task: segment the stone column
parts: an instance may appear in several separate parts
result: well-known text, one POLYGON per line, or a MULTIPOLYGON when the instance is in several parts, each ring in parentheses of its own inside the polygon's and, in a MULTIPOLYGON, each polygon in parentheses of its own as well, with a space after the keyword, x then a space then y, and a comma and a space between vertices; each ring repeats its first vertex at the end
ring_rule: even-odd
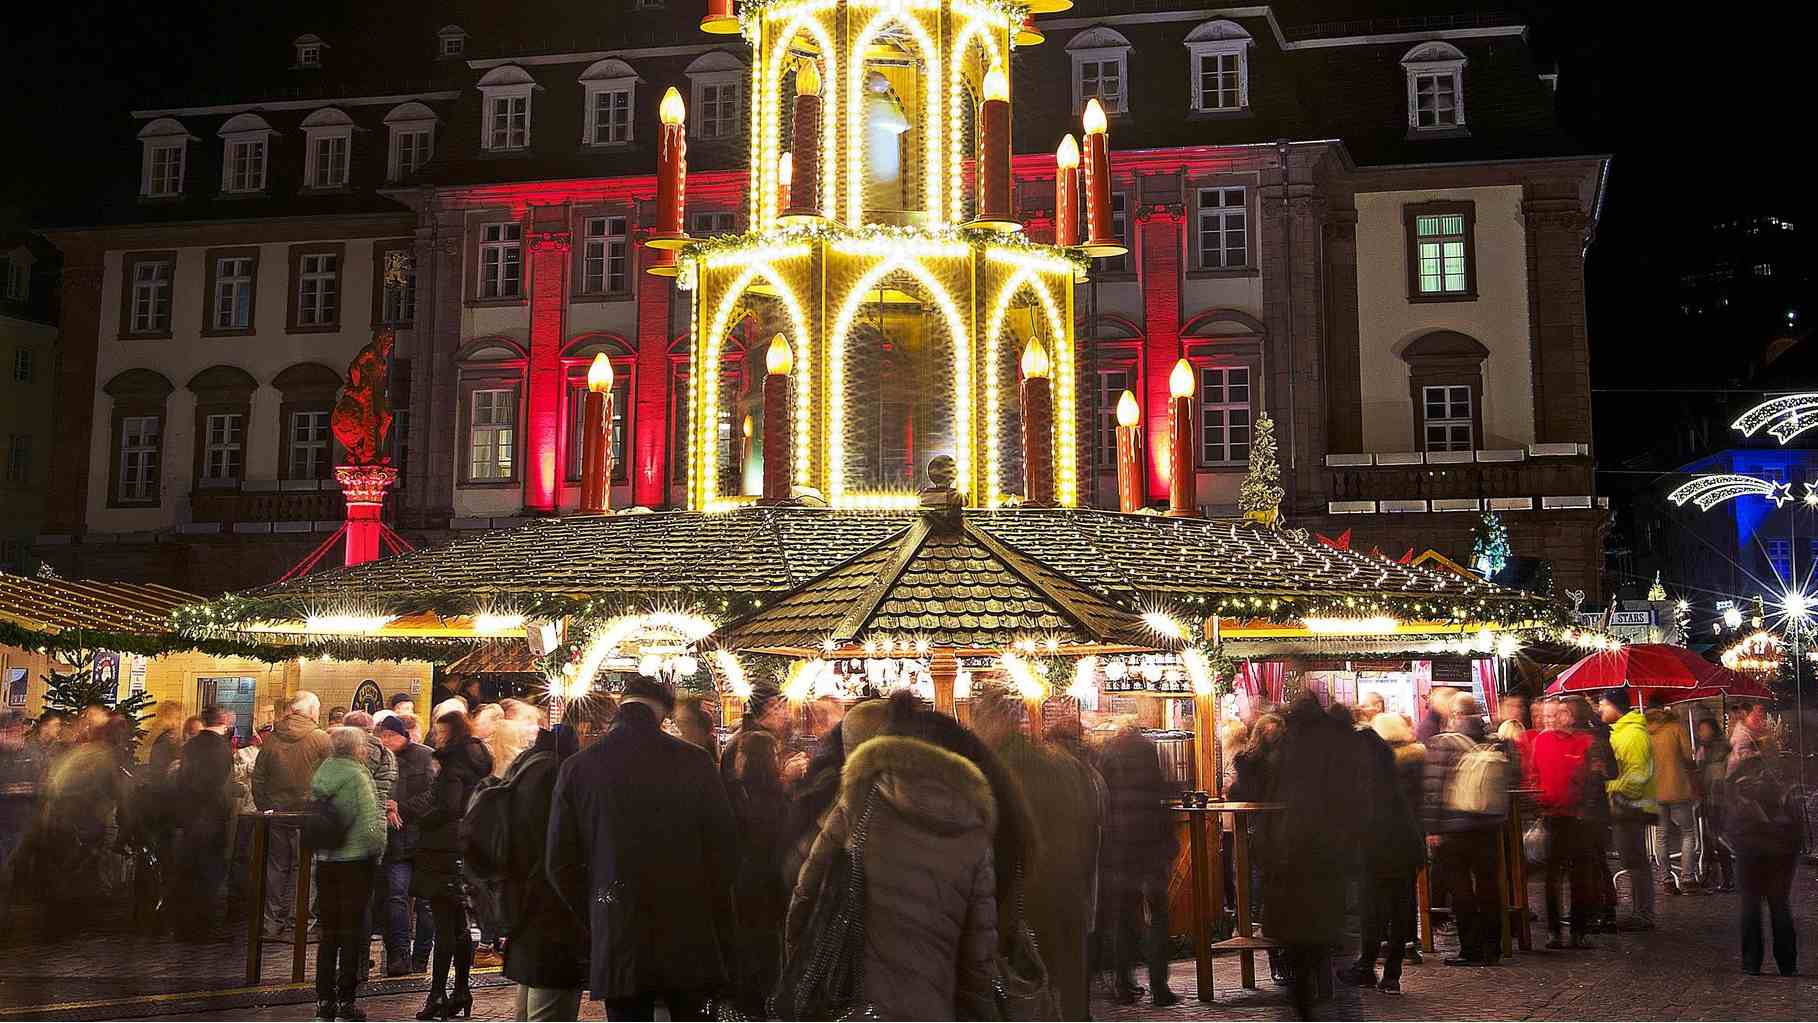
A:
POLYGON ((1327 212, 1325 233, 1327 342, 1325 355, 1327 375, 1326 404, 1327 451, 1354 453, 1362 450, 1360 326, 1358 316, 1358 296, 1355 209, 1334 207, 1327 212))
POLYGON ((554 514, 558 508, 561 471, 559 452, 564 400, 561 355, 565 334, 567 281, 571 250, 571 233, 567 228, 567 207, 532 207, 526 232, 529 253, 530 349, 527 376, 524 483, 524 508, 530 514, 554 514))
POLYGON ((462 446, 456 432, 459 401, 456 356, 463 342, 461 326, 465 304, 463 265, 464 214, 460 209, 430 209, 419 213, 415 258, 418 274, 417 312, 414 329, 415 345, 411 362, 410 413, 404 471, 405 526, 420 528, 444 528, 453 514, 453 493, 462 446))
POLYGON ((78 537, 85 529, 95 411, 99 386, 105 382, 96 379, 99 336, 102 324, 102 285, 105 271, 101 253, 72 248, 65 249, 61 281, 60 352, 54 390, 58 412, 57 425, 58 457, 49 459, 42 533, 78 537))
MULTIPOLYGON (((1325 311, 1323 307, 1325 211, 1326 201, 1313 184, 1297 179, 1286 187, 1280 178, 1271 186, 1264 186, 1258 236, 1262 262, 1265 322, 1268 327, 1263 405, 1276 418, 1284 491, 1283 511, 1323 511, 1320 497, 1326 427, 1325 311)), ((1304 167, 1294 172, 1295 180, 1309 172, 1304 167)))
POLYGON ((1136 249, 1134 255, 1142 286, 1144 336, 1143 382, 1139 392, 1146 420, 1148 497, 1152 502, 1169 500, 1169 458, 1171 397, 1168 377, 1180 355, 1180 343, 1183 234, 1185 218, 1182 204, 1153 204, 1136 212, 1136 249))
POLYGON ((1589 357, 1585 304, 1584 265, 1585 232, 1588 221, 1573 181, 1529 181, 1524 186, 1523 215, 1525 227, 1532 363, 1535 437, 1537 443, 1590 443, 1592 436, 1589 357))

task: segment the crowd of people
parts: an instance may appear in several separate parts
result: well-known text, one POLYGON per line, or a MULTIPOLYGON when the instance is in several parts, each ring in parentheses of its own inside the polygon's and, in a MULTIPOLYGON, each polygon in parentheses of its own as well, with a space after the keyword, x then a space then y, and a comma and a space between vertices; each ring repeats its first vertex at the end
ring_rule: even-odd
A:
MULTIPOLYGON (((244 897, 249 813, 285 813, 270 831, 261 925, 266 940, 294 941, 300 923, 315 937, 317 1018, 363 1020, 356 993, 371 972, 430 974, 421 1020, 471 1016, 470 970, 496 964, 517 986, 518 1019, 575 1019, 586 991, 615 1019, 684 1018, 1085 1018, 1095 972, 1120 1004, 1171 1005, 1169 889, 1177 853, 1171 788, 1154 742, 1129 718, 1089 742, 1075 722, 1049 723, 1032 739, 1023 702, 1008 690, 975 689, 964 725, 903 693, 849 705, 821 700, 806 717, 773 690, 755 693, 737 730, 721 741, 709 705, 638 677, 619 694, 569 702, 556 720, 531 702, 450 697, 421 719, 405 693, 376 714, 330 709, 304 691, 236 750, 233 712, 213 705, 190 718, 161 706, 136 760, 133 723, 99 706, 76 717, 0 718, 0 849, 11 891, 61 899, 50 869, 133 872, 110 857, 157 865, 129 882, 148 890, 147 922, 193 940, 216 933, 226 907, 244 897), (311 852, 313 904, 295 905, 299 841, 311 852)), ((1797 792, 1774 763, 1765 707, 1743 706, 1727 737, 1718 719, 1631 707, 1627 690, 1533 705, 1507 698, 1491 722, 1469 693, 1438 687, 1418 725, 1369 696, 1355 708, 1301 697, 1221 724, 1224 796, 1282 807, 1256 816, 1251 877, 1225 876, 1227 894, 1247 885, 1271 940, 1270 971, 1306 1015, 1340 982, 1396 994, 1405 964, 1417 960, 1416 885, 1423 868, 1459 948, 1443 964, 1464 969, 1498 964, 1507 909, 1499 886, 1500 844, 1513 799, 1531 807, 1530 858, 1543 864, 1549 950, 1590 948, 1594 931, 1654 929, 1658 896, 1739 888, 1742 970, 1762 972, 1764 903, 1780 973, 1798 969, 1788 889, 1807 834, 1797 792), (1356 960, 1336 966, 1349 912, 1360 922, 1356 960)))

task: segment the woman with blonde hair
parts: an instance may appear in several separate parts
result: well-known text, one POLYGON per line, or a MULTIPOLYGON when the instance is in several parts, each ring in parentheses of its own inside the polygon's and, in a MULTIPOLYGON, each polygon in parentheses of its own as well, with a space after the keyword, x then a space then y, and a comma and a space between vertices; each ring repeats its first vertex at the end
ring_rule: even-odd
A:
POLYGON ((482 740, 492 758, 491 777, 502 778, 519 755, 534 744, 539 730, 535 722, 505 718, 497 722, 491 733, 482 740))
POLYGON ((163 700, 157 704, 153 720, 149 729, 148 763, 153 777, 162 777, 170 768, 178 757, 184 737, 184 728, 186 717, 182 703, 174 700, 163 700))

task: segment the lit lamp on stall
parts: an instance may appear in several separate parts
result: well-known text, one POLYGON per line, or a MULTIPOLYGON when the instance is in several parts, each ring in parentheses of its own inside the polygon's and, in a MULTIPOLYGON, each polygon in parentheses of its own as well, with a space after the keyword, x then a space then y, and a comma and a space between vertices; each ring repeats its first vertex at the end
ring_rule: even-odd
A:
POLYGON ((1051 369, 1050 359, 1038 338, 1031 337, 1021 357, 1022 383, 1022 439, 1025 480, 1025 504, 1037 507, 1055 507, 1055 488, 1053 462, 1053 417, 1051 369))
POLYGON ((701 30, 706 33, 726 35, 739 33, 740 29, 739 21, 733 12, 733 0, 707 0, 706 12, 699 24, 701 30))
POLYGON ((1198 512, 1195 491, 1195 474, 1192 444, 1192 400, 1195 387, 1194 374, 1190 363, 1184 358, 1178 360, 1170 374, 1169 381, 1171 399, 1170 440, 1170 516, 1181 517, 1196 516, 1198 512))
POLYGON ((1139 454, 1138 425, 1140 421, 1140 409, 1132 390, 1125 389, 1119 399, 1116 408, 1116 454, 1117 482, 1120 511, 1130 513, 1138 511, 1142 506, 1139 472, 1139 454))
POLYGON ((785 198, 780 222, 787 224, 821 219, 819 179, 821 102, 821 79, 815 60, 803 59, 797 68, 795 81, 796 97, 792 116, 793 140, 789 166, 789 183, 782 193, 785 198))
POLYGON ((1084 171, 1087 196, 1087 239, 1084 245, 1085 254, 1095 257, 1121 256, 1129 251, 1121 239, 1113 234, 1111 198, 1111 175, 1108 142, 1108 124, 1105 112, 1097 97, 1093 97, 1087 102, 1082 118, 1085 135, 1084 171))
POLYGON ((984 75, 981 88, 982 100, 979 114, 978 191, 978 214, 967 226, 1009 232, 1019 227, 1011 212, 1011 135, 1008 79, 1001 65, 993 65, 984 75))
MULTIPOLYGON (((684 231, 686 172, 685 105, 678 90, 671 86, 665 93, 659 107, 660 124, 657 151, 658 169, 656 221, 654 229, 645 237, 646 247, 659 250, 677 250, 693 241, 684 231)), ((675 276, 672 256, 668 261, 647 268, 648 272, 664 276, 675 276)))
POLYGON ((584 514, 603 514, 609 507, 607 482, 611 474, 610 423, 612 419, 612 401, 613 371, 607 353, 597 353, 586 375, 587 391, 584 397, 582 435, 582 470, 580 510, 584 514))
POLYGON ((763 466, 761 504, 778 504, 790 497, 789 410, 789 389, 793 358, 791 348, 781 333, 774 336, 766 355, 766 374, 762 388, 763 411, 763 466))

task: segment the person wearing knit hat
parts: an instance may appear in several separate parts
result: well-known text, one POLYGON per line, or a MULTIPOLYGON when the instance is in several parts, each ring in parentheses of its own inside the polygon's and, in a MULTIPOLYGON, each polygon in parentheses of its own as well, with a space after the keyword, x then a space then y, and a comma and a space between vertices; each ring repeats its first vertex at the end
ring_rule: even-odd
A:
POLYGON ((1619 715, 1628 713, 1631 708, 1631 697, 1628 689, 1621 687, 1613 687, 1603 690, 1599 695, 1599 700, 1610 704, 1618 710, 1619 715))

